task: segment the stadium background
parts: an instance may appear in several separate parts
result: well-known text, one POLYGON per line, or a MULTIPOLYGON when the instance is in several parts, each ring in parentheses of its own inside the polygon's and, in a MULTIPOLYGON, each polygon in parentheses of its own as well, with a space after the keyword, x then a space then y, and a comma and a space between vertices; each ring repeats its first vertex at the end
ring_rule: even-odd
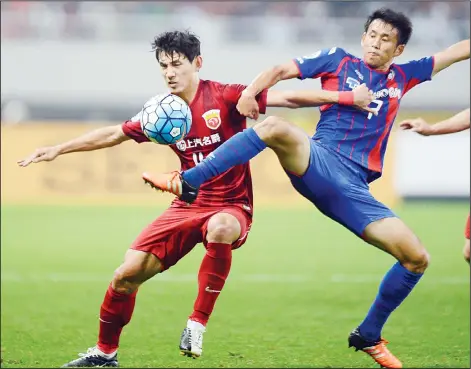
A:
MULTIPOLYGON (((426 56, 469 36, 469 2, 291 2, 12 2, 1 3, 1 98, 2 108, 1 145, 2 367, 55 367, 95 342, 99 304, 112 273, 138 231, 164 209, 172 197, 154 193, 141 183, 140 173, 145 170, 167 171, 175 168, 179 162, 166 147, 128 143, 108 150, 63 156, 55 162, 19 169, 15 162, 39 146, 57 143, 101 125, 118 123, 134 115, 148 97, 166 90, 149 44, 160 31, 188 27, 201 37, 204 62, 201 78, 246 84, 265 67, 326 47, 339 46, 360 55, 359 39, 367 13, 384 4, 408 13, 414 22, 414 33, 401 61, 426 56)), ((142 287, 132 323, 124 330, 120 364, 129 367, 323 367, 372 367, 369 359, 345 350, 346 335, 364 316, 383 274, 392 263, 391 258, 367 246, 315 210, 293 190, 272 153, 267 151, 252 161, 255 196, 255 223, 247 244, 234 257, 233 270, 211 320, 205 340, 205 354, 201 361, 188 361, 176 356, 178 340, 196 293, 196 275, 204 250, 200 245, 177 266, 142 287)), ((469 367, 469 268, 461 257, 464 223, 469 210, 470 147, 469 132, 440 137, 425 138, 395 130, 389 145, 385 175, 371 187, 376 196, 393 207, 413 228, 431 251, 432 266, 419 287, 393 317, 384 332, 408 367, 469 367)), ((435 122, 469 106, 469 61, 453 66, 406 95, 398 118, 421 116, 435 122)), ((313 133, 318 116, 317 109, 291 110, 273 109, 269 113, 283 115, 313 133)), ((275 88, 318 88, 318 81, 286 81, 275 88)))

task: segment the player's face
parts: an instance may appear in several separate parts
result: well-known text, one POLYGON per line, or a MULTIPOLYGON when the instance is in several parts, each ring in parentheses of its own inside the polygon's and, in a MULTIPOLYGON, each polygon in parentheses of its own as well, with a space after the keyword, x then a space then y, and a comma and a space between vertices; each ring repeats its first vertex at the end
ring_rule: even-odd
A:
POLYGON ((378 69, 388 69, 394 57, 400 56, 404 49, 404 45, 398 45, 398 30, 389 24, 379 19, 375 19, 370 25, 367 32, 363 33, 361 44, 363 49, 365 62, 373 68, 378 69))
POLYGON ((190 87, 193 81, 195 81, 195 76, 198 72, 201 66, 202 62, 201 56, 196 57, 191 63, 184 55, 177 53, 170 55, 162 52, 159 56, 159 62, 162 74, 171 93, 176 94, 182 93, 190 87))

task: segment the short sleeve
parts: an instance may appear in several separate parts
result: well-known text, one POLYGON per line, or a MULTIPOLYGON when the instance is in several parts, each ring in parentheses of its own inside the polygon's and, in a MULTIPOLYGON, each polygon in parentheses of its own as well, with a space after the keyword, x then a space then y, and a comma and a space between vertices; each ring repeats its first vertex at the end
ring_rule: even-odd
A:
MULTIPOLYGON (((236 84, 229 84, 224 87, 223 96, 224 100, 229 102, 235 106, 236 106, 239 99, 243 90, 247 87, 246 85, 236 84)), ((255 97, 259 105, 259 110, 261 114, 266 114, 267 98, 267 94, 268 90, 266 88, 255 97)))
POLYGON ((142 130, 140 122, 140 118, 142 111, 133 117, 122 124, 122 129, 124 134, 130 138, 138 143, 148 142, 150 141, 147 137, 142 130))
POLYGON ((434 66, 434 56, 429 56, 431 57, 426 57, 419 60, 412 60, 407 63, 403 64, 397 64, 396 66, 403 75, 405 79, 405 83, 404 94, 415 86, 419 84, 432 79, 432 75, 434 66))
POLYGON ((332 48, 320 50, 313 54, 293 59, 294 62, 299 70, 299 79, 314 78, 322 77, 323 74, 331 73, 335 73, 340 63, 344 57, 348 55, 343 49, 335 47, 332 48))

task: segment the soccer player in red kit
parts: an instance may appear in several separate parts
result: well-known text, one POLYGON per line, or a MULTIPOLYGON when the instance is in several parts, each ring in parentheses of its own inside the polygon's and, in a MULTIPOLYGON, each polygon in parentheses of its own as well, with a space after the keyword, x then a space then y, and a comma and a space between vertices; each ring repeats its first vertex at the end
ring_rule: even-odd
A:
MULTIPOLYGON (((198 199, 190 206, 182 199, 175 199, 169 208, 143 230, 126 253, 124 262, 115 272, 101 305, 98 343, 79 358, 64 365, 70 367, 118 366, 117 353, 121 331, 131 318, 139 285, 174 265, 199 243, 203 242, 206 250, 198 275, 198 292, 193 311, 181 336, 180 352, 188 356, 197 357, 202 354, 202 339, 206 324, 214 307, 216 300, 223 288, 231 267, 232 251, 244 244, 251 226, 253 209, 251 176, 249 165, 245 164, 233 168, 201 186, 198 199)), ((227 139, 246 128, 246 118, 238 113, 236 104, 246 86, 235 84, 226 84, 200 79, 198 73, 202 65, 199 39, 190 32, 165 32, 154 39, 153 45, 156 57, 170 93, 177 95, 190 104, 193 120, 191 130, 185 138, 170 147, 180 158, 182 171, 193 167, 227 139)), ((140 143, 149 141, 140 128, 140 113, 123 124, 101 128, 62 144, 38 149, 29 157, 18 162, 20 166, 52 160, 59 155, 73 152, 94 150, 114 146, 130 139, 140 143)), ((370 112, 367 107, 373 98, 371 93, 364 85, 352 92, 340 93, 336 91, 262 91, 257 97, 260 111, 264 112, 267 106, 289 107, 316 106, 325 103, 339 103, 356 106, 370 112)))
MULTIPOLYGON (((400 128, 413 131, 425 136, 449 134, 450 133, 460 132, 470 128, 471 121, 470 116, 470 109, 468 108, 447 119, 434 124, 430 124, 421 118, 409 119, 400 122, 400 128)), ((463 250, 463 254, 466 261, 470 264, 470 216, 468 215, 464 233, 465 237, 465 244, 463 250)))

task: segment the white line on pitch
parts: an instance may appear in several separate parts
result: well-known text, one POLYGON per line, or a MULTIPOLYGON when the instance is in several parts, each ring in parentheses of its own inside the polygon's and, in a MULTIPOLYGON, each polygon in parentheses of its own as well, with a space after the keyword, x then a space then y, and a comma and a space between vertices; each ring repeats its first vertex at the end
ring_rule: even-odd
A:
MULTIPOLYGON (((370 283, 379 284, 384 276, 377 274, 337 274, 321 276, 308 275, 278 274, 245 274, 243 275, 235 275, 229 276, 228 281, 251 283, 308 283, 323 282, 345 284, 368 284, 370 283)), ((8 272, 2 271, 1 276, 1 282, 15 282, 19 283, 36 282, 45 282, 70 283, 77 282, 81 283, 94 282, 107 282, 111 280, 113 274, 73 273, 28 273, 8 272)), ((197 282, 197 274, 179 274, 163 273, 150 280, 153 282, 181 283, 188 282, 197 282)), ((470 277, 462 276, 424 276, 424 281, 440 285, 470 284, 470 277)))

